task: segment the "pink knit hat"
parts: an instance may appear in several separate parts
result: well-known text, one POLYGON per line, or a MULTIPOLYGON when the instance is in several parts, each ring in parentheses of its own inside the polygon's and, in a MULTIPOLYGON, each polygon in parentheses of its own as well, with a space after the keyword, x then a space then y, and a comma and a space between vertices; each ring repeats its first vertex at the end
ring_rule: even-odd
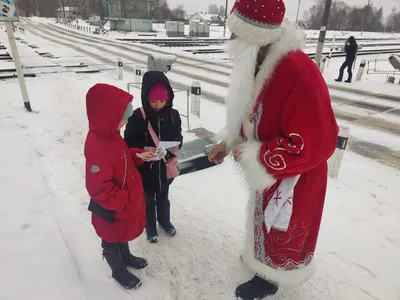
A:
POLYGON ((148 94, 148 99, 150 102, 159 100, 168 101, 170 97, 169 94, 169 92, 167 88, 164 84, 160 82, 156 82, 150 89, 149 93, 148 94))

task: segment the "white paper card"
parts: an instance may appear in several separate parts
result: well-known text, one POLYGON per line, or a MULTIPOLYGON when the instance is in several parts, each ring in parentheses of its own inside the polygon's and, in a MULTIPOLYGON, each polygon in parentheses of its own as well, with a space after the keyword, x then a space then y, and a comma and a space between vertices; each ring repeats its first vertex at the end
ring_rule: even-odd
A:
MULTIPOLYGON (((160 141, 158 148, 157 148, 155 153, 156 155, 153 161, 158 161, 162 159, 166 156, 167 152, 166 148, 167 149, 177 146, 181 143, 180 142, 170 141, 160 141)), ((144 158, 141 154, 137 154, 137 157, 144 159, 144 158)))
POLYGON ((161 146, 166 149, 168 149, 179 145, 180 143, 181 142, 171 141, 160 141, 160 146, 161 146))

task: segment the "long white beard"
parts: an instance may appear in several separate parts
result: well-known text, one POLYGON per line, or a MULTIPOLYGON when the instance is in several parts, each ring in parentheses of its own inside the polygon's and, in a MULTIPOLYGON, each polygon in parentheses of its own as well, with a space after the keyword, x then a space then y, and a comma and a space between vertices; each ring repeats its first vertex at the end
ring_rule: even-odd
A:
POLYGON ((228 42, 228 52, 231 58, 233 58, 233 69, 230 78, 230 84, 226 100, 226 123, 225 130, 229 137, 228 144, 232 144, 240 135, 241 123, 247 121, 252 111, 254 104, 253 94, 254 88, 254 74, 257 61, 257 57, 260 47, 256 45, 250 44, 240 39, 236 39, 228 42))

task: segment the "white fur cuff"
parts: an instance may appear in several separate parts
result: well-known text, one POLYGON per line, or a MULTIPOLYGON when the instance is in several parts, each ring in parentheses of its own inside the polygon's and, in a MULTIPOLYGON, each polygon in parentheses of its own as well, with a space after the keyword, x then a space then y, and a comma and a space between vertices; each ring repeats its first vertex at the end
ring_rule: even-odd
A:
POLYGON ((263 191, 268 188, 275 184, 276 180, 272 175, 270 175, 260 161, 260 151, 262 144, 256 141, 249 141, 240 146, 240 150, 242 151, 240 161, 241 166, 244 172, 245 177, 247 182, 251 188, 259 191, 263 191))
POLYGON ((213 141, 217 143, 221 142, 225 142, 226 143, 229 139, 230 136, 228 132, 225 127, 221 129, 219 133, 217 133, 213 139, 215 140, 213 141))
POLYGON ((225 128, 223 128, 219 133, 215 135, 214 140, 216 143, 220 143, 221 142, 225 143, 228 149, 228 153, 229 152, 235 147, 243 143, 243 141, 240 137, 236 137, 233 133, 231 133, 225 128))

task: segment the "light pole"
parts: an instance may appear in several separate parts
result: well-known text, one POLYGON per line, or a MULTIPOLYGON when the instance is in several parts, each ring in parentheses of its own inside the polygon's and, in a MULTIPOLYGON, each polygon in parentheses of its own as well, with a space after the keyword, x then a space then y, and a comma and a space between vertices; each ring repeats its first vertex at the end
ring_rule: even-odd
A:
POLYGON ((298 22, 299 12, 300 10, 301 0, 298 0, 298 5, 296 19, 296 25, 298 22))
POLYGON ((62 9, 64 19, 62 20, 64 20, 63 23, 65 23, 66 15, 65 11, 64 2, 63 0, 59 0, 59 4, 61 9, 62 9))
POLYGON ((370 1, 372 0, 368 0, 368 4, 367 5, 365 14, 363 23, 362 24, 361 32, 361 36, 363 35, 364 27, 367 20, 367 18, 370 6, 370 1))
POLYGON ((224 27, 224 32, 223 36, 226 37, 226 23, 227 19, 228 7, 228 0, 226 0, 225 10, 225 14, 224 27))
POLYGON ((36 0, 37 15, 39 18, 40 16, 40 10, 38 2, 38 0, 36 0))
POLYGON ((103 7, 102 0, 98 0, 99 14, 100 18, 100 22, 101 26, 104 19, 103 11, 103 7))
POLYGON ((329 17, 331 7, 332 3, 332 0, 326 0, 323 18, 319 36, 317 49, 316 52, 315 61, 318 67, 320 67, 320 63, 321 61, 324 44, 329 17))

